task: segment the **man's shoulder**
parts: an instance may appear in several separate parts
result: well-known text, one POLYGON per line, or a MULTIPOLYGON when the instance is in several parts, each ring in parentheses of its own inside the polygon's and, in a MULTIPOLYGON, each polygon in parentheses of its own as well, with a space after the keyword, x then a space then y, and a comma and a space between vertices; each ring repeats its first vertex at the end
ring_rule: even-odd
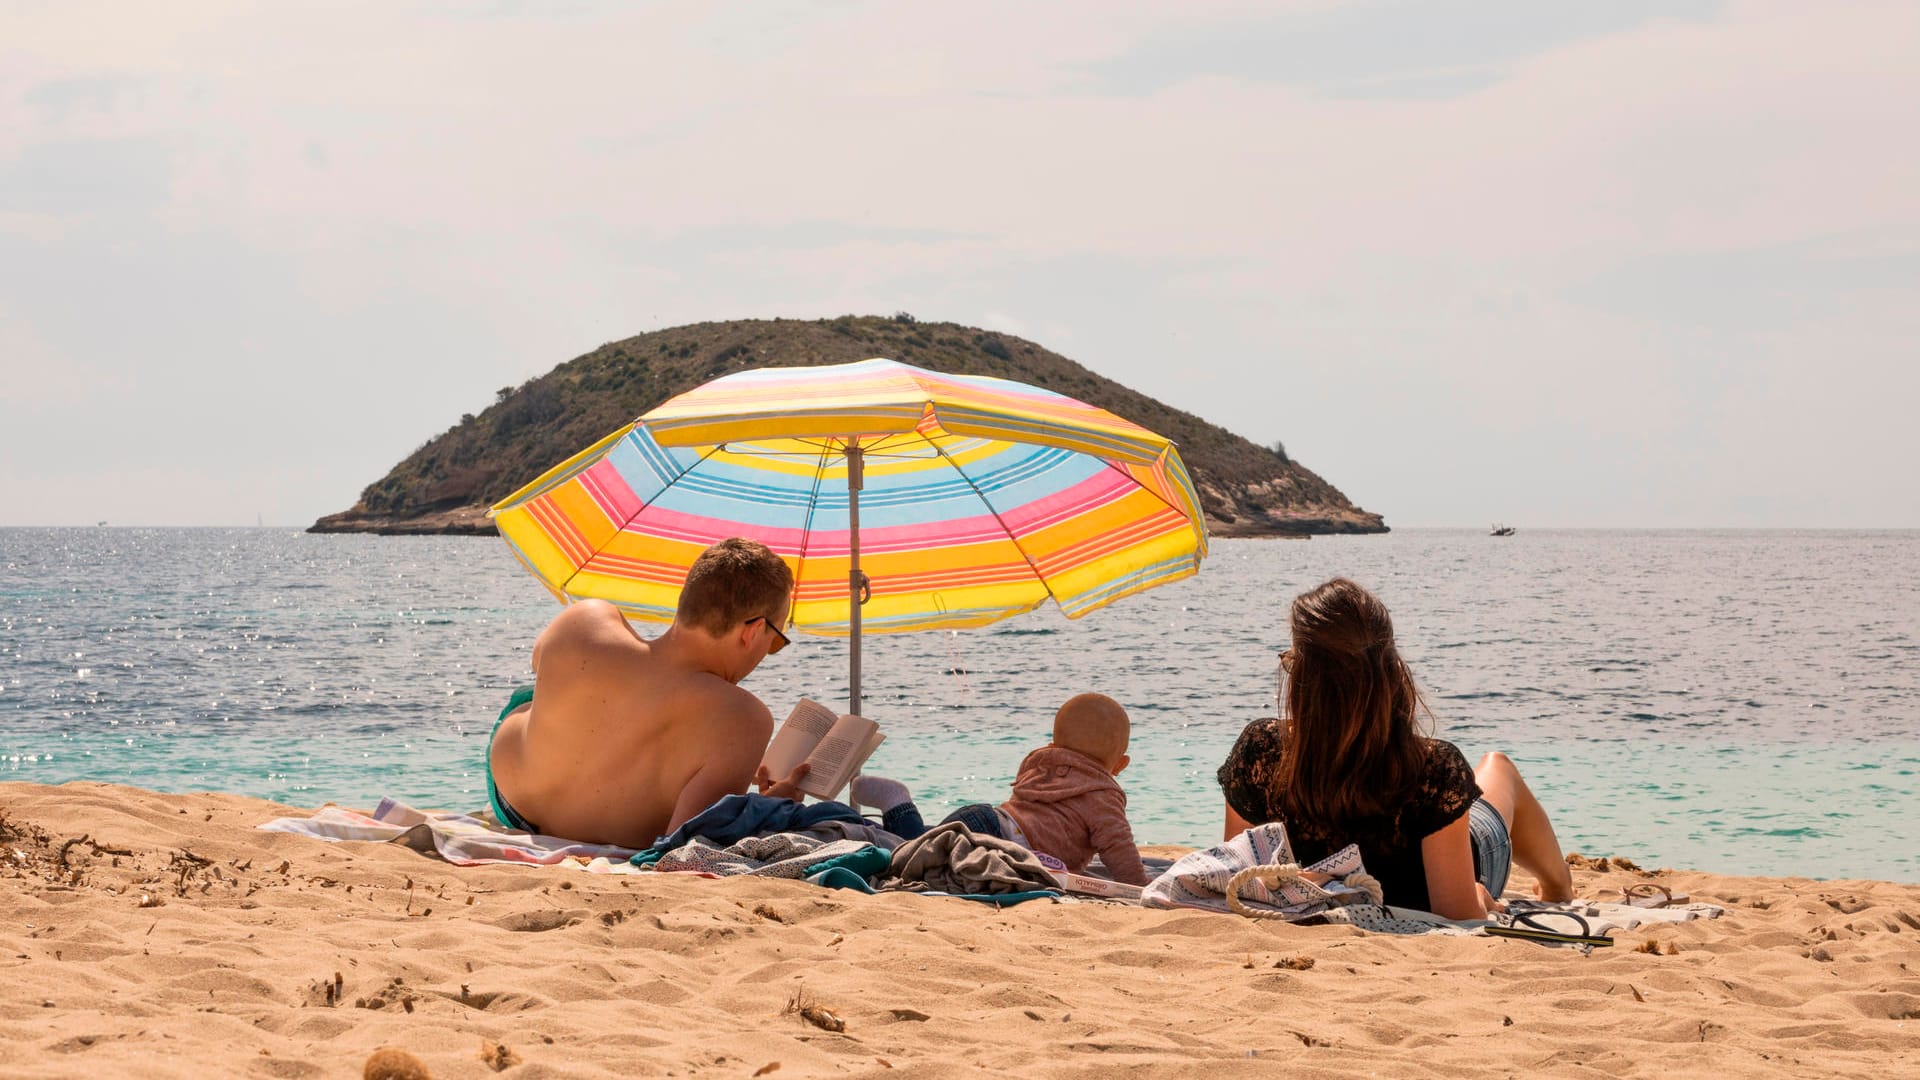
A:
POLYGON ((702 720, 732 727, 763 728, 770 732, 773 724, 771 710, 758 696, 717 676, 702 672, 689 674, 686 678, 689 703, 700 711, 702 720))
POLYGON ((621 652, 647 652, 647 645, 631 628, 618 608, 604 601, 586 600, 569 605, 553 618, 536 642, 536 654, 595 654, 611 650, 621 652))

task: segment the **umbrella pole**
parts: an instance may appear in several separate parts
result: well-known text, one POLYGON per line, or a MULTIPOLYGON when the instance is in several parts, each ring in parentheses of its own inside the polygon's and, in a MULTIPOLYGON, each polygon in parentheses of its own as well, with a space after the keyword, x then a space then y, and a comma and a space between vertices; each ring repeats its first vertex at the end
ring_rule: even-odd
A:
POLYGON ((860 568, 859 533, 859 493, 863 485, 863 450, 856 444, 849 444, 846 450, 849 504, 849 541, 850 563, 849 594, 850 622, 849 693, 849 712, 855 715, 861 715, 861 656, 862 606, 866 589, 866 579, 860 568))

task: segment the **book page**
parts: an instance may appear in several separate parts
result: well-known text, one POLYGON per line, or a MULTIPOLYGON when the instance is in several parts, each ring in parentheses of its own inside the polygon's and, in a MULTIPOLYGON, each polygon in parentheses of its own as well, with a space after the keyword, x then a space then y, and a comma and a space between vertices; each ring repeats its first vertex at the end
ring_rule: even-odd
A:
POLYGON ((803 792, 825 799, 833 799, 884 738, 878 731, 875 722, 850 714, 843 714, 806 759, 812 768, 799 785, 803 792))
POLYGON ((769 744, 762 761, 775 781, 784 780, 801 761, 806 760, 809 754, 834 726, 838 719, 834 713, 817 702, 802 697, 769 744))
POLYGON ((886 736, 878 731, 876 726, 876 729, 865 742, 853 763, 853 771, 857 773, 865 763, 885 740, 886 736))

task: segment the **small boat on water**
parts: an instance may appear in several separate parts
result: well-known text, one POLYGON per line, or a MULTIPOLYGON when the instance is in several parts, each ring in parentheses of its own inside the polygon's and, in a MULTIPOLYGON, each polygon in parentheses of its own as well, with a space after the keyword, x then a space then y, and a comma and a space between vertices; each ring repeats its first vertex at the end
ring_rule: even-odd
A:
POLYGON ((1494 524, 1491 528, 1490 535, 1497 537, 1506 537, 1515 535, 1516 530, 1513 526, 1500 524, 1494 524))

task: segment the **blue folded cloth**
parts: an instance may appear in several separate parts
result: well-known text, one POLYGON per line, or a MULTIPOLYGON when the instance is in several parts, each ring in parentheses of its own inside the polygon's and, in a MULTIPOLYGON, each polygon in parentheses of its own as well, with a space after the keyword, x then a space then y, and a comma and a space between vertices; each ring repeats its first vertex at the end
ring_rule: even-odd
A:
POLYGON ((858 811, 842 803, 823 801, 807 805, 790 799, 751 794, 726 796, 684 823, 672 833, 657 839, 652 848, 635 854, 630 861, 635 866, 651 865, 667 852, 679 847, 698 836, 717 846, 727 846, 747 837, 779 832, 800 832, 824 822, 843 821, 858 823, 864 821, 858 811))
MULTIPOLYGON (((875 866, 865 874, 859 873, 835 860, 836 865, 821 864, 823 868, 810 872, 806 879, 810 883, 833 889, 850 889, 869 894, 878 893, 869 881, 873 875, 885 869, 884 865, 875 866)), ((922 891, 896 890, 910 895, 968 900, 1004 907, 1039 899, 1058 899, 1061 894, 1056 890, 1041 890, 995 894, 968 894, 922 891)))

